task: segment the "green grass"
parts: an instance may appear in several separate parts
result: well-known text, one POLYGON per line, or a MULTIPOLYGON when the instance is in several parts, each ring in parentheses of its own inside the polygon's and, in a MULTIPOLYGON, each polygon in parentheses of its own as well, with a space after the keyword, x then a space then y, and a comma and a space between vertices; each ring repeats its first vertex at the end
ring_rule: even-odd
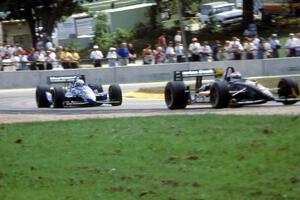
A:
POLYGON ((63 199, 81 200, 98 199, 110 200, 125 199, 131 200, 135 199, 194 200, 204 199, 209 200, 240 200, 274 200, 285 199, 296 200, 300 198, 300 116, 230 116, 200 115, 198 116, 176 116, 109 119, 32 123, 23 123, 8 125, 0 125, 0 200, 42 199, 44 200, 63 199))

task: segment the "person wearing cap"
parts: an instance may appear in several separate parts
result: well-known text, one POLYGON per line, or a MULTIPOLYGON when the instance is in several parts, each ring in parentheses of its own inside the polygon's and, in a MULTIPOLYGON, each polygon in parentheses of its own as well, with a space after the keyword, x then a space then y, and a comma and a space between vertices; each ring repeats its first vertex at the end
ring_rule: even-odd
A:
POLYGON ((102 67, 102 65, 101 60, 103 59, 103 55, 101 51, 100 52, 99 47, 98 45, 94 45, 93 47, 93 51, 90 54, 90 59, 92 59, 94 64, 94 67, 102 67))
POLYGON ((277 34, 272 34, 269 41, 270 44, 272 49, 272 58, 279 58, 280 54, 279 56, 279 51, 277 51, 281 48, 281 44, 277 37, 277 34))
POLYGON ((195 62, 199 62, 200 60, 201 45, 200 44, 198 41, 198 39, 194 37, 193 39, 192 37, 192 44, 191 42, 188 49, 191 54, 191 61, 195 62))
POLYGON ((296 55, 296 51, 297 41, 298 39, 296 38, 294 33, 290 33, 289 36, 289 37, 286 42, 285 45, 285 49, 286 47, 288 52, 287 56, 290 57, 295 57, 296 55))
POLYGON ((107 52, 107 57, 106 57, 108 61, 109 66, 111 67, 115 67, 117 63, 116 64, 117 58, 116 48, 112 47, 110 47, 108 53, 107 52))

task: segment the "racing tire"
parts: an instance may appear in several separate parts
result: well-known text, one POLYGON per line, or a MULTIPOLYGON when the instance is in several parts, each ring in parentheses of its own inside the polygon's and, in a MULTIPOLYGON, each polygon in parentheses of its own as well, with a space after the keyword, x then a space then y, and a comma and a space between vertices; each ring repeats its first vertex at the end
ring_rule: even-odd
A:
POLYGON ((65 90, 61 87, 56 87, 52 90, 53 98, 53 104, 54 108, 62 108, 64 107, 65 95, 65 90))
MULTIPOLYGON (((280 79, 280 80, 278 84, 278 94, 279 98, 297 98, 299 95, 299 88, 298 84, 295 79, 287 77, 280 79)), ((297 101, 298 100, 293 101, 293 100, 291 101, 283 101, 282 103, 285 105, 291 105, 296 103, 297 101)))
POLYGON ((182 81, 174 81, 172 82, 168 82, 165 88, 164 93, 165 98, 165 102, 168 108, 172 110, 177 109, 185 109, 187 105, 189 100, 189 96, 186 92, 187 87, 186 86, 182 81))
POLYGON ((229 90, 228 83, 224 81, 217 81, 212 84, 210 90, 210 101, 213 108, 224 108, 228 107, 230 99, 230 95, 229 90))
POLYGON ((48 86, 37 86, 36 89, 36 99, 37 107, 40 108, 49 108, 51 105, 52 104, 48 101, 46 93, 47 92, 51 93, 50 87, 48 86))
POLYGON ((122 92, 121 87, 117 84, 114 84, 110 85, 108 90, 109 96, 109 100, 112 101, 117 101, 113 103, 109 103, 113 106, 120 106, 122 103, 122 92))

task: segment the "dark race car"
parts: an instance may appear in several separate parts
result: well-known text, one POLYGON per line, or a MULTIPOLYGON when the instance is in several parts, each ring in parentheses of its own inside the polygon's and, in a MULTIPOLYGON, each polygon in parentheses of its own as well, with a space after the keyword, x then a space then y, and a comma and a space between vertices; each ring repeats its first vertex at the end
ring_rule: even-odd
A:
POLYGON ((47 108, 52 106, 55 108, 62 108, 68 106, 99 106, 103 104, 110 104, 113 106, 118 106, 122 104, 122 92, 120 86, 117 84, 113 84, 109 86, 108 92, 103 91, 102 85, 90 85, 85 84, 85 78, 82 74, 81 76, 76 75, 72 76, 52 76, 48 77, 48 85, 40 85, 36 87, 36 99, 37 107, 40 108, 46 107, 47 108), (52 85, 56 85, 53 88, 52 85))
POLYGON ((209 104, 214 108, 224 108, 230 106, 239 106, 255 104, 262 104, 271 101, 281 102, 285 105, 295 104, 299 100, 299 89, 298 84, 294 79, 289 77, 281 78, 277 88, 267 88, 257 83, 256 81, 242 78, 240 73, 235 71, 234 67, 228 67, 223 77, 223 70, 218 68, 214 69, 204 69, 188 71, 174 71, 174 81, 167 83, 164 93, 165 95, 165 103, 169 109, 184 109, 187 105, 196 104, 209 104), (184 83, 184 79, 189 79, 191 78, 196 78, 196 82, 195 86, 188 86, 184 83), (214 81, 205 82, 203 81, 204 77, 214 77, 214 81))

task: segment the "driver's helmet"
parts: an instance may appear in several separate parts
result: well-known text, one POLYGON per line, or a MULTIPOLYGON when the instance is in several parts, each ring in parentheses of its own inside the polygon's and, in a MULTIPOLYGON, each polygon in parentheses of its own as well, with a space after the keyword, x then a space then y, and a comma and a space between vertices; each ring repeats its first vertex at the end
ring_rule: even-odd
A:
POLYGON ((234 72, 229 75, 230 79, 231 80, 235 80, 242 79, 242 76, 240 72, 234 72))
POLYGON ((81 79, 78 79, 76 80, 74 85, 76 86, 74 87, 82 87, 83 86, 85 82, 81 79))

